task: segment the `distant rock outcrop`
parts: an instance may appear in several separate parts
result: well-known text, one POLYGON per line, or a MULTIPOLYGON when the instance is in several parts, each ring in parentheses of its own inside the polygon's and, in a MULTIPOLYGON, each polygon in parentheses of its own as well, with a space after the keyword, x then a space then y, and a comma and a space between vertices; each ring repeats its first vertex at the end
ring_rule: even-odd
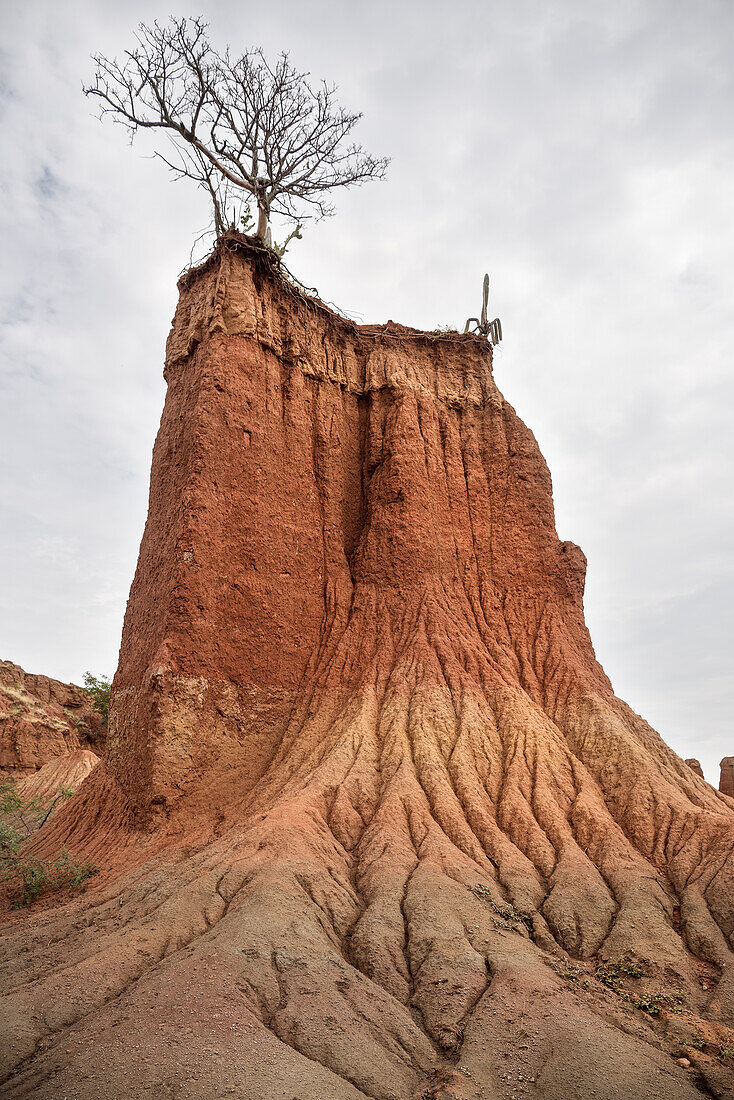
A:
POLYGON ((109 752, 78 793, 40 833, 32 851, 44 854, 64 844, 101 865, 103 888, 6 936, 5 1096, 20 1099, 238 1096, 246 1100, 410 1100, 414 1098, 578 1100, 683 1100, 730 1095, 731 1075, 724 1052, 734 1045, 734 802, 703 781, 614 692, 595 656, 582 612, 586 557, 555 531, 550 475, 536 441, 494 383, 491 345, 475 336, 423 333, 397 325, 357 326, 289 287, 263 249, 229 234, 205 265, 185 276, 167 352, 168 395, 153 458, 149 514, 125 621, 111 708, 109 752))
POLYGON ((724 794, 730 797, 734 797, 734 757, 724 757, 720 764, 720 777, 719 790, 724 794))
POLYGON ((701 778, 705 778, 702 770, 700 762, 695 758, 685 759, 685 763, 701 778))
POLYGON ((94 710, 85 691, 75 685, 63 683, 43 675, 31 674, 9 661, 0 661, 0 775, 22 777, 33 773, 49 761, 79 748, 100 750, 104 741, 101 716, 94 710))

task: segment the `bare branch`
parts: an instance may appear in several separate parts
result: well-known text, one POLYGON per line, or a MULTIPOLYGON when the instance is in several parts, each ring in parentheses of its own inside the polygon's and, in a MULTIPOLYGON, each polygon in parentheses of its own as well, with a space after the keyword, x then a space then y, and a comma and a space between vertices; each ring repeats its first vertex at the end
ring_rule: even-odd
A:
POLYGON ((233 59, 228 49, 218 54, 208 42, 206 23, 200 18, 180 18, 166 24, 139 25, 134 45, 120 60, 94 55, 94 82, 83 90, 98 101, 100 118, 108 114, 128 129, 132 139, 142 129, 161 130, 173 143, 180 161, 176 163, 157 153, 177 178, 190 178, 206 190, 212 202, 217 236, 229 226, 226 210, 231 191, 254 195, 259 211, 258 234, 264 239, 271 211, 297 221, 330 215, 334 210, 325 195, 334 189, 384 177, 389 160, 368 155, 358 143, 345 144, 361 115, 346 111, 335 102, 336 89, 324 82, 312 87, 307 74, 295 69, 284 52, 272 65, 260 49, 252 49, 233 59))

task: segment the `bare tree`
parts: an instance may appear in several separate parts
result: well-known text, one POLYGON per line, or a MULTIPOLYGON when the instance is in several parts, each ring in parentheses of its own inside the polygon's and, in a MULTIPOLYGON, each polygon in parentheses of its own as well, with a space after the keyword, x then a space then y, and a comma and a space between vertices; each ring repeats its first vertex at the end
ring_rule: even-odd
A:
POLYGON ((173 142, 175 160, 157 152, 178 178, 189 177, 206 189, 212 199, 217 235, 227 227, 227 203, 234 192, 254 197, 258 211, 257 236, 265 239, 271 212, 296 220, 331 215, 330 190, 384 177, 388 160, 368 155, 361 146, 346 141, 361 115, 346 111, 335 102, 335 87, 326 83, 310 84, 307 74, 295 70, 284 52, 272 66, 259 48, 234 58, 228 49, 220 55, 210 45, 204 20, 181 18, 164 25, 139 25, 135 47, 118 60, 94 54, 95 82, 83 90, 100 101, 100 117, 109 114, 130 131, 131 139, 142 129, 162 130, 173 142))

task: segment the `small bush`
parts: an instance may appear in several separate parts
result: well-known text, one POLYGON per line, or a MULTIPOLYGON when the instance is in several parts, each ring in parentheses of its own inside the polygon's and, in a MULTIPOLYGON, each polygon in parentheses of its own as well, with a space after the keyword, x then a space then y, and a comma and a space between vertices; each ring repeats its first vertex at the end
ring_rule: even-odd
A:
POLYGON ((98 873, 99 869, 90 863, 74 861, 70 854, 62 848, 60 855, 53 860, 39 860, 22 856, 8 857, 3 861, 9 865, 3 870, 5 877, 20 876, 21 889, 14 899, 14 908, 22 908, 28 906, 47 890, 55 890, 64 887, 71 893, 79 892, 90 877, 98 873))
POLYGON ((468 888, 479 900, 491 903, 501 920, 498 924, 495 920, 495 925, 509 929, 514 924, 522 924, 531 936, 533 931, 532 918, 527 914, 519 912, 511 905, 498 906, 493 897, 491 888, 487 884, 480 883, 468 888))
POLYGON ((500 917, 511 924, 522 924, 531 936, 533 929, 532 919, 529 914, 520 912, 510 905, 502 908, 498 910, 500 917))
POLYGON ((105 724, 107 722, 111 690, 111 683, 108 677, 104 676, 97 677, 87 670, 84 675, 84 689, 91 701, 93 707, 103 718, 105 724))
POLYGON ((14 907, 19 908, 28 906, 47 890, 65 888, 71 893, 81 890, 89 878, 99 871, 92 863, 76 862, 64 848, 54 860, 43 860, 22 855, 19 849, 33 831, 45 823, 55 807, 67 800, 73 793, 72 789, 61 787, 49 803, 37 798, 25 798, 18 793, 13 783, 7 781, 0 784, 0 879, 18 880, 19 889, 13 899, 14 907))

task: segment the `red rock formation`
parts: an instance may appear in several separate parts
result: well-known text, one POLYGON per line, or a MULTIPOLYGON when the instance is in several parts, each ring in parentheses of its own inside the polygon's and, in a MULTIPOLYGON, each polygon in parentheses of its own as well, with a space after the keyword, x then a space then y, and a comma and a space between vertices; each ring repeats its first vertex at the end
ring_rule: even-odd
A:
POLYGON ((136 868, 49 919, 8 936, 7 1096, 137 1097, 164 1090, 180 1095, 408 1100, 412 1097, 691 1098, 726 1087, 726 1070, 713 1056, 734 1023, 734 803, 705 784, 615 694, 595 658, 583 617, 584 555, 555 534, 550 476, 533 437, 494 385, 490 346, 473 336, 433 336, 397 326, 357 327, 287 288, 261 254, 233 237, 183 283, 167 356, 168 397, 154 453, 149 516, 128 608, 113 695, 110 754, 38 841, 38 852, 62 843, 130 852, 136 868), (641 994, 685 997, 686 1017, 645 1016, 634 1006, 641 994), (85 922, 84 945, 57 946, 70 915, 85 922), (138 831, 114 823, 133 813, 138 831), (146 846, 169 845, 146 862, 146 846), (695 1039, 705 1025, 709 1049, 695 1039))
POLYGON ((50 760, 82 747, 88 750, 93 743, 99 749, 101 738, 101 717, 93 710, 86 692, 74 685, 62 683, 45 676, 26 673, 21 667, 8 661, 0 661, 0 775, 19 777, 31 774, 50 760))
MULTIPOLYGON (((2 825, 10 828, 18 835, 27 839, 50 820, 63 806, 70 795, 78 789, 101 759, 89 750, 76 749, 62 757, 52 759, 36 771, 13 784, 13 794, 19 796, 23 804, 19 807, 10 806, 2 816, 2 825)), ((11 883, 11 889, 0 893, 0 908, 9 904, 17 897, 17 891, 13 891, 11 883)), ((0 849, 0 881, 6 878, 8 867, 2 862, 0 849)))
POLYGON ((720 777, 719 790, 724 794, 730 797, 734 797, 734 757, 725 757, 720 764, 720 777))
POLYGON ((698 776, 703 779, 704 777, 700 762, 696 759, 691 758, 684 761, 691 769, 698 776))

